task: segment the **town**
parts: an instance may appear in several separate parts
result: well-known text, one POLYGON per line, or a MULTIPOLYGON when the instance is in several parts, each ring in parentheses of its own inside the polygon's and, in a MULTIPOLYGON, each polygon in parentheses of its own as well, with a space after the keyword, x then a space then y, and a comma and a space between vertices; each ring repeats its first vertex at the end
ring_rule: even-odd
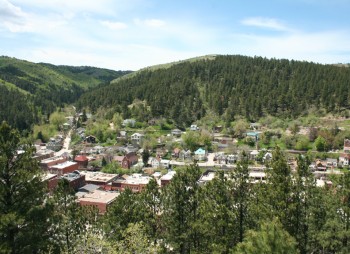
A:
MULTIPOLYGON (((201 168, 203 174, 197 184, 204 184, 214 178, 218 171, 230 172, 234 170, 238 162, 245 156, 249 162, 249 175, 251 183, 264 182, 266 175, 265 171, 273 157, 272 148, 260 147, 261 141, 272 131, 259 123, 247 123, 244 128, 240 127, 232 135, 223 132, 223 126, 215 124, 209 132, 207 127, 193 124, 185 130, 169 127, 164 119, 153 119, 147 122, 147 127, 141 128, 135 119, 119 119, 120 127, 117 131, 113 122, 109 123, 109 131, 115 131, 115 139, 107 142, 100 142, 96 136, 87 134, 94 123, 93 115, 85 112, 65 117, 66 121, 60 125, 60 134, 50 138, 48 143, 37 142, 35 158, 39 161, 44 174, 44 180, 47 184, 49 192, 54 192, 60 178, 68 181, 71 188, 75 190, 78 202, 83 206, 89 205, 97 207, 100 213, 104 214, 121 192, 128 188, 134 192, 141 192, 153 177, 161 188, 169 183, 178 170, 186 170, 186 167, 194 163, 201 168)), ((333 185, 329 175, 340 174, 349 170, 350 148, 350 139, 344 139, 342 150, 319 153, 310 161, 309 170, 313 173, 317 186, 333 185)), ((297 166, 297 155, 307 155, 306 150, 285 149, 290 169, 295 172, 297 166)), ((310 136, 310 132, 315 132, 315 127, 303 127, 303 132, 310 136)), ((300 128, 295 132, 302 132, 300 128)))

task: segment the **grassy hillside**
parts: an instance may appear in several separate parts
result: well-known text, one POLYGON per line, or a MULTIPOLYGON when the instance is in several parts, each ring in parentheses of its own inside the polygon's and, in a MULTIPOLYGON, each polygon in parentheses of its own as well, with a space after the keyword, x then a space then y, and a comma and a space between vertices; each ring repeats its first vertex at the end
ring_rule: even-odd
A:
POLYGON ((127 116, 133 114, 142 120, 151 117, 161 117, 172 118, 179 125, 186 125, 201 118, 209 110, 219 115, 228 123, 237 115, 241 115, 253 121, 265 115, 271 115, 283 118, 292 118, 305 114, 314 109, 326 112, 342 114, 350 108, 350 69, 331 65, 325 65, 280 59, 268 59, 260 57, 230 56, 222 56, 218 55, 166 65, 162 65, 144 69, 122 78, 115 80, 109 85, 84 94, 77 103, 78 107, 90 107, 93 111, 100 107, 111 107, 127 116), (146 102, 146 107, 134 109, 128 107, 135 99, 146 102))
POLYGON ((0 59, 0 82, 1 90, 0 99, 2 103, 0 115, 0 121, 6 120, 15 127, 22 129, 28 129, 32 124, 40 119, 40 115, 47 115, 54 111, 57 107, 67 103, 72 103, 78 99, 83 93, 90 89, 107 84, 111 81, 123 75, 130 73, 130 71, 116 71, 90 67, 57 66, 43 63, 38 64, 13 58, 1 56, 0 59), (22 119, 24 116, 17 111, 22 110, 27 112, 23 115, 27 115, 28 119, 22 119), (14 105, 21 104, 20 107, 14 105))

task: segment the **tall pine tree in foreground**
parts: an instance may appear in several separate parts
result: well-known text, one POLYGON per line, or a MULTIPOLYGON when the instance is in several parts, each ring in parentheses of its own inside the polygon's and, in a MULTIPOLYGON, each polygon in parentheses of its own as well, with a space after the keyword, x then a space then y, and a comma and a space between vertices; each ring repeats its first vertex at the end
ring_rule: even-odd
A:
POLYGON ((40 173, 40 169, 37 161, 32 158, 34 150, 33 146, 21 141, 18 131, 11 128, 7 123, 3 122, 0 126, 0 225, 0 252, 5 253, 36 253, 40 251, 45 251, 48 237, 47 230, 49 226, 48 214, 50 210, 50 206, 44 202, 44 197, 45 187, 40 173))

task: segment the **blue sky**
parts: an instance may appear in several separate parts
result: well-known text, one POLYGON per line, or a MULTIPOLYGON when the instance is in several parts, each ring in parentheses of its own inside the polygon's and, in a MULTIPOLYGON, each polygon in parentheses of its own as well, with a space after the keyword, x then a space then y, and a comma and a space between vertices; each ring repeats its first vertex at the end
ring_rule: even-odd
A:
POLYGON ((171 62, 208 54, 235 54, 273 58, 283 58, 310 61, 321 63, 350 63, 350 0, 194 0, 0 0, 0 54, 36 62, 46 62, 55 64, 96 66, 118 70, 134 70, 157 64, 171 62))

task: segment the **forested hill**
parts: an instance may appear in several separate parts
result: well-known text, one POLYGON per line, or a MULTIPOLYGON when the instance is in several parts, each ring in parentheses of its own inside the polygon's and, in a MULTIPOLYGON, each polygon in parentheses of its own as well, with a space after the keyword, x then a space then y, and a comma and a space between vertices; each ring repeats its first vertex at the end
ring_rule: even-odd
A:
POLYGON ((115 71, 91 67, 54 66, 50 64, 38 63, 38 64, 13 58, 2 56, 0 60, 0 122, 5 120, 15 127, 22 129, 30 129, 31 125, 39 120, 40 115, 47 115, 55 110, 57 106, 60 106, 66 103, 73 103, 87 90, 103 84, 107 84, 112 80, 130 72, 128 71, 115 71))
POLYGON ((164 116, 174 119, 179 125, 191 123, 204 115, 206 110, 210 109, 223 116, 225 120, 230 121, 236 114, 243 115, 252 121, 266 114, 284 117, 292 117, 300 115, 311 107, 322 108, 329 112, 338 112, 349 107, 350 91, 350 68, 345 68, 332 65, 324 65, 305 62, 240 56, 217 56, 209 59, 177 63, 166 68, 150 69, 137 72, 129 77, 116 80, 109 85, 84 94, 79 100, 77 106, 82 107, 90 107, 93 111, 100 107, 113 107, 127 115, 130 110, 129 106, 136 99, 146 102, 150 112, 144 112, 150 117, 164 116))

